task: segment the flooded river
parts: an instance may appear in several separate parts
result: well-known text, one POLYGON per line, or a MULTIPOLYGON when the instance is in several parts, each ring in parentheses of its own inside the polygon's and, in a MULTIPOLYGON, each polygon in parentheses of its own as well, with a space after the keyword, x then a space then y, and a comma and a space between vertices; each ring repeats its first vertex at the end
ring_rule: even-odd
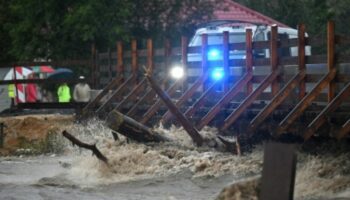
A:
MULTIPOLYGON (((91 156, 91 152, 74 147, 62 138, 58 138, 57 142, 64 147, 62 153, 33 156, 0 157, 0 199, 23 199, 28 200, 45 199, 83 199, 152 200, 156 199, 163 200, 202 200, 215 199, 222 189, 233 182, 241 181, 244 188, 244 181, 260 175, 262 168, 263 146, 258 146, 252 151, 240 157, 210 149, 194 147, 182 129, 173 128, 169 130, 157 129, 177 141, 177 144, 147 145, 127 142, 124 137, 119 141, 114 141, 108 129, 98 122, 92 122, 85 125, 77 125, 67 130, 83 141, 90 143, 97 143, 98 147, 109 160, 109 166, 91 156)), ((336 143, 321 149, 330 149, 321 153, 299 151, 298 156, 297 174, 294 199, 350 199, 350 153, 346 150, 337 150, 339 145, 350 145, 336 143)), ((215 130, 208 128, 200 133, 205 135, 215 134, 215 130)), ((256 199, 254 195, 248 198, 229 198, 232 199, 256 199)))

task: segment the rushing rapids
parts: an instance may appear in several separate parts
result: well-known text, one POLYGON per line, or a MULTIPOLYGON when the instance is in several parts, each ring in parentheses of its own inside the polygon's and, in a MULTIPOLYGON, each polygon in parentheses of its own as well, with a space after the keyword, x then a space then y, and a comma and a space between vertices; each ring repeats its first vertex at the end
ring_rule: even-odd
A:
MULTIPOLYGON (((207 147, 196 147, 182 128, 171 127, 168 131, 160 126, 155 129, 178 143, 171 143, 151 144, 147 145, 131 142, 121 136, 119 141, 114 141, 109 129, 101 122, 93 119, 84 125, 80 124, 68 125, 69 131, 82 141, 89 143, 96 143, 101 152, 110 160, 108 165, 91 156, 90 152, 85 150, 74 147, 60 136, 56 138, 56 144, 60 143, 64 148, 60 154, 46 154, 34 156, 2 157, 0 161, 0 199, 53 199, 57 198, 66 199, 78 198, 91 199, 164 199, 256 199, 258 182, 262 167, 263 150, 262 145, 257 145, 251 152, 247 152, 241 156, 237 156, 227 153, 215 151, 207 147), (224 192, 231 194, 230 198, 219 192, 226 186, 224 192)), ((330 199, 350 196, 350 154, 348 150, 348 145, 340 142, 318 145, 313 145, 314 149, 300 146, 298 156, 297 173, 295 187, 295 199, 330 199)), ((206 128, 200 134, 206 137, 213 137, 216 133, 216 129, 206 128)))

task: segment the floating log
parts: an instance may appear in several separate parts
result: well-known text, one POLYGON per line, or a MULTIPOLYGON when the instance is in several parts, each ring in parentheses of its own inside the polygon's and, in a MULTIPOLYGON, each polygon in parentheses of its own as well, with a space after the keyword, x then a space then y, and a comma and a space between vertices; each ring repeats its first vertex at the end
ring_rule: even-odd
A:
POLYGON ((72 142, 73 146, 76 145, 82 148, 88 149, 92 151, 95 156, 100 160, 107 164, 108 164, 108 159, 97 149, 96 144, 89 144, 82 142, 66 131, 64 131, 63 130, 62 135, 72 142))
POLYGON ((161 142, 170 141, 170 139, 154 131, 153 131, 148 127, 121 113, 114 109, 114 110, 109 113, 107 117, 106 122, 107 126, 112 129, 112 130, 121 134, 133 140, 140 142, 161 142))

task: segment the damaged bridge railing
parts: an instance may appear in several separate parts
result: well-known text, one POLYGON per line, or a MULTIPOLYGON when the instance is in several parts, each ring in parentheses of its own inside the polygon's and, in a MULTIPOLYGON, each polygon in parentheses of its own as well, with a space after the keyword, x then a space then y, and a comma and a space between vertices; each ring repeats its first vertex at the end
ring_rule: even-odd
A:
MULTIPOLYGON (((223 33, 222 45, 208 45, 208 35, 202 34, 202 46, 195 47, 189 46, 187 38, 182 38, 180 48, 171 48, 168 40, 162 49, 153 49, 152 39, 147 40, 147 50, 137 50, 136 40, 132 41, 130 51, 124 52, 122 42, 117 42, 117 52, 99 54, 96 63, 108 63, 108 66, 104 65, 97 66, 100 81, 99 85, 104 86, 103 90, 83 109, 83 118, 96 113, 105 120, 109 113, 117 111, 145 126, 153 126, 160 122, 166 125, 174 124, 183 126, 190 135, 194 135, 206 126, 216 126, 222 134, 242 137, 267 132, 277 137, 285 133, 291 133, 301 137, 306 140, 315 135, 332 135, 339 139, 344 137, 350 132, 350 66, 349 51, 340 51, 336 49, 349 49, 350 37, 336 35, 333 21, 327 24, 327 39, 306 37, 305 25, 299 25, 297 34, 295 38, 286 38, 281 36, 277 26, 271 26, 269 34, 270 41, 255 41, 252 30, 247 29, 245 42, 239 43, 229 43, 231 35, 227 32, 223 33), (173 80, 167 75, 174 60, 181 64, 187 77, 177 80, 173 80), (222 59, 218 61, 211 61, 208 57, 208 50, 213 47, 220 48, 222 55, 222 59), (213 79, 211 75, 218 64, 222 68, 223 76, 220 80, 213 79), (244 51, 244 57, 237 59, 230 58, 230 54, 235 51, 244 51), (198 54, 201 58, 201 62, 189 60, 189 54, 198 54), (297 56, 282 54, 293 49, 297 51, 297 56), (264 57, 256 57, 258 51, 267 52, 264 57), (305 49, 311 46, 311 54, 307 54, 305 49), (145 66, 148 74, 144 76, 145 71, 138 66, 145 66), (321 48, 326 49, 326 55, 322 54, 321 48), (130 71, 125 67, 130 63, 130 71)), ((200 144, 200 139, 193 139, 195 143, 200 144)))

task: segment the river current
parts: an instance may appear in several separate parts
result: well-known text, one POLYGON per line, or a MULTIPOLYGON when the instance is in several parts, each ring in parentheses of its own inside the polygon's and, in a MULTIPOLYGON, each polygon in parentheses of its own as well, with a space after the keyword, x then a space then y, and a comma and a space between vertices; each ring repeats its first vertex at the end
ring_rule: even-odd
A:
MULTIPOLYGON (((86 143, 94 143, 109 160, 109 166, 93 157, 89 151, 75 147, 63 138, 58 137, 57 144, 62 145, 64 151, 59 154, 49 154, 34 156, 0 157, 0 199, 21 199, 25 200, 48 199, 81 199, 154 200, 181 200, 186 199, 200 200, 215 199, 222 189, 233 182, 242 182, 253 177, 257 177, 261 174, 263 159, 263 145, 257 145, 254 150, 239 157, 228 153, 219 152, 209 148, 197 148, 193 146, 190 139, 182 129, 173 127, 168 130, 158 127, 158 131, 174 139, 177 143, 152 144, 147 145, 129 142, 121 136, 119 141, 114 141, 109 129, 97 121, 92 121, 84 125, 75 125, 68 131, 86 143)), ((350 146, 346 143, 327 143, 318 153, 300 150, 298 156, 297 172, 294 199, 350 199, 350 153, 339 146, 350 146)), ((206 128, 200 134, 210 137, 216 134, 216 129, 206 128)), ((256 199, 256 197, 243 198, 229 198, 232 199, 256 199)))

